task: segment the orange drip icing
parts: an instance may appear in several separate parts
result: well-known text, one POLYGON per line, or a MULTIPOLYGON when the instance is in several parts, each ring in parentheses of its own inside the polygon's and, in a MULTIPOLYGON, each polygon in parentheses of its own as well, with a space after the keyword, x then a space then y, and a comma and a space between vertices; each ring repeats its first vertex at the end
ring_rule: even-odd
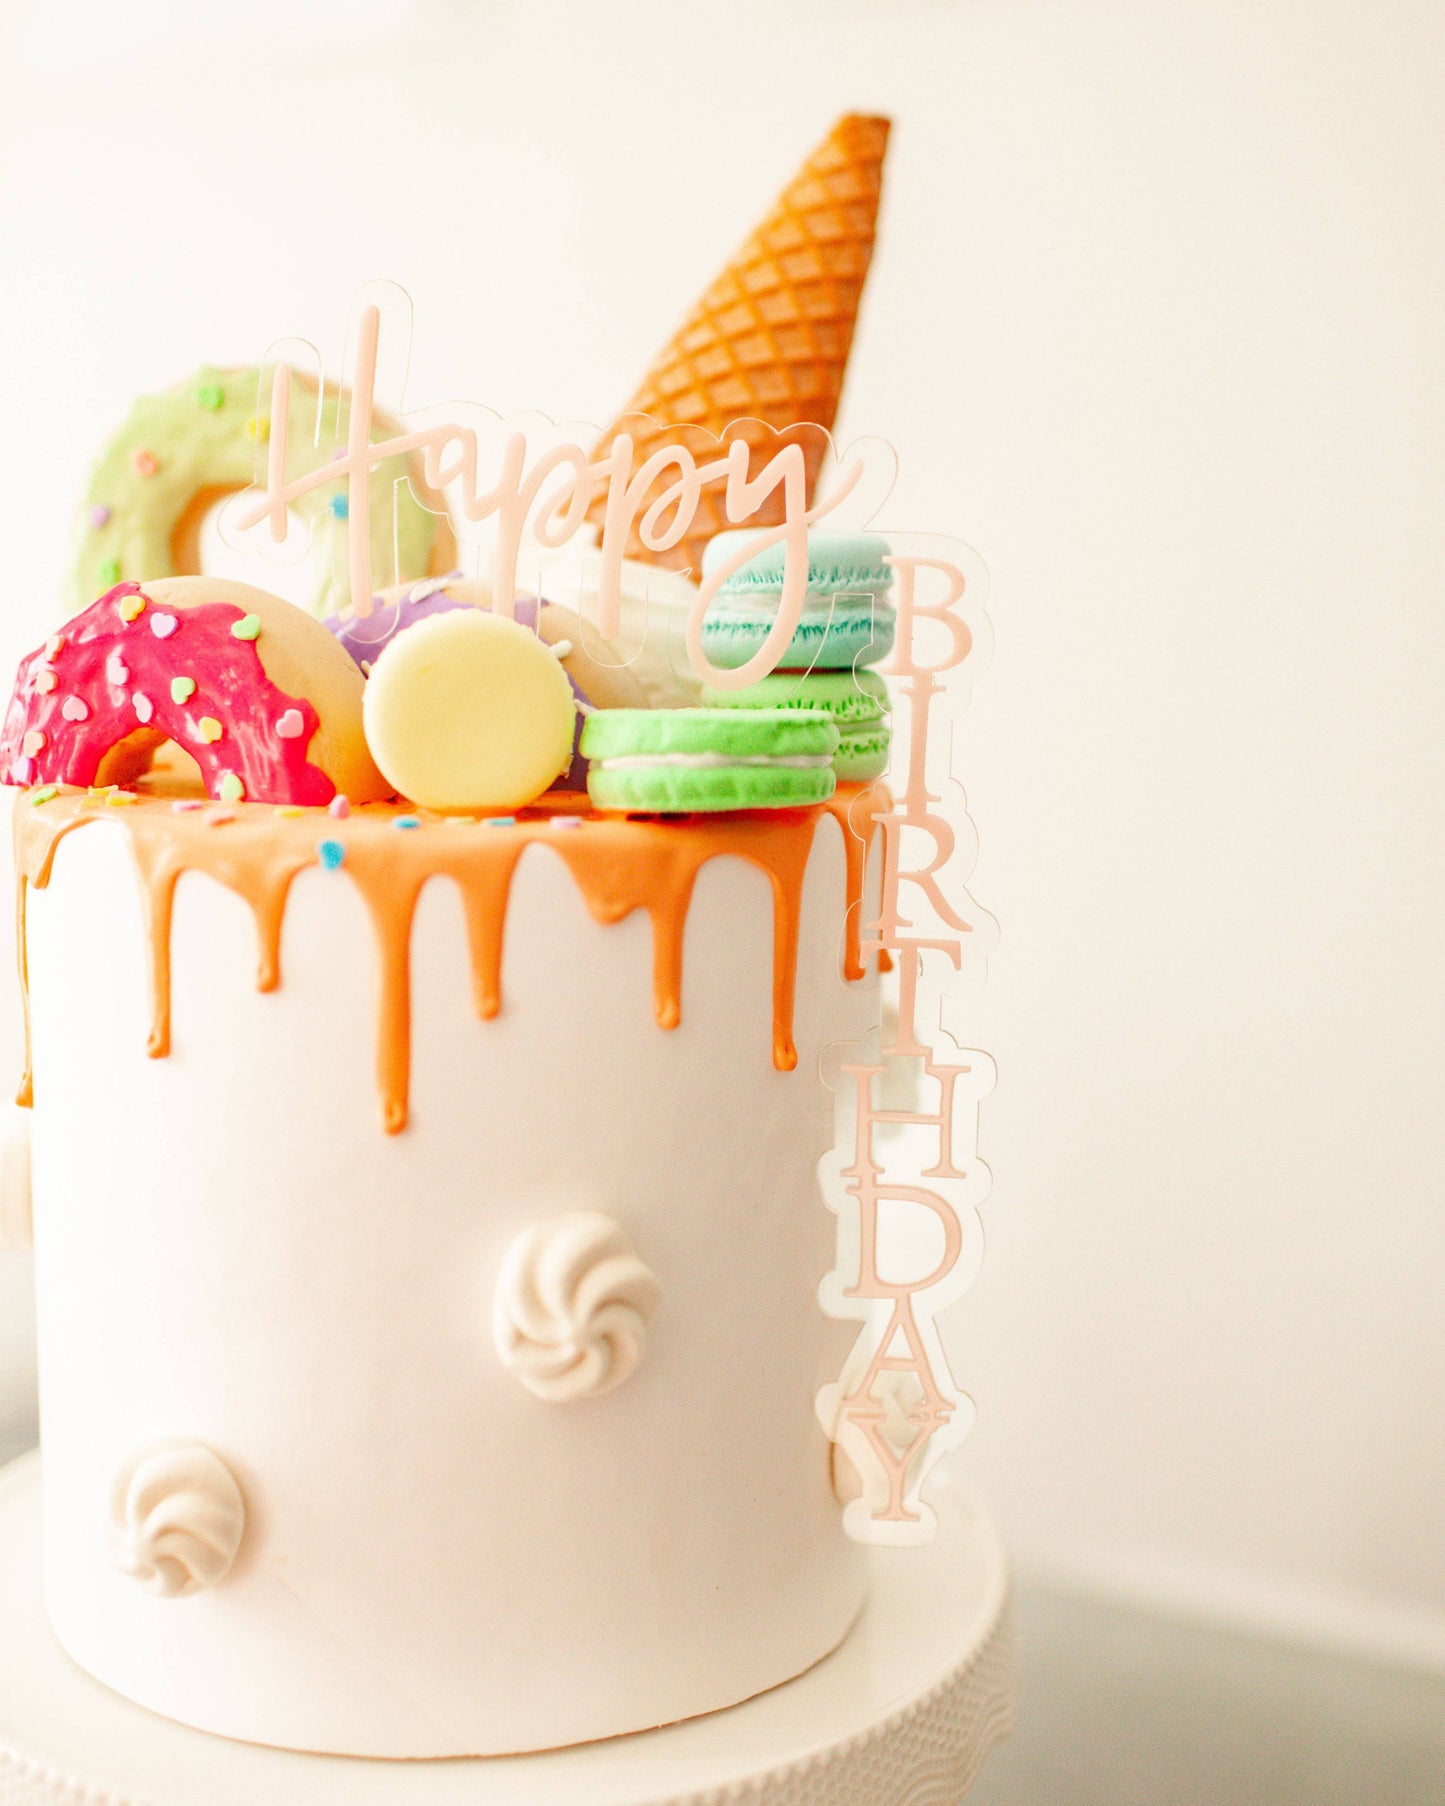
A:
POLYGON ((408 1122, 411 1043, 410 943, 417 900, 430 877, 450 877, 462 893, 475 1012, 485 1020, 499 1014, 505 920, 515 866, 529 843, 545 843, 565 863, 593 919, 607 925, 645 908, 653 925, 653 1014, 664 1030, 680 1024, 685 927, 697 873, 713 857, 738 856, 762 870, 770 881, 774 910, 772 1055, 776 1068, 791 1071, 798 1061, 792 1031, 802 888, 818 820, 826 811, 841 824, 846 856, 845 977, 862 977, 859 927, 867 848, 863 834, 889 802, 882 788, 846 787, 819 808, 660 820, 585 815, 578 829, 560 831, 550 825, 553 815, 574 812, 578 799, 550 800, 508 827, 448 825, 433 817, 406 831, 393 828, 397 808, 375 804, 334 822, 316 810, 285 816, 264 805, 237 805, 233 820, 213 826, 211 809, 175 812, 163 796, 147 796, 122 810, 101 809, 83 792, 66 792, 37 809, 21 798, 15 813, 18 948, 26 1015, 27 1066, 18 1101, 31 1102, 26 922, 28 889, 48 884, 57 846, 65 835, 101 814, 130 834, 141 885, 151 970, 152 1020, 146 1046, 151 1057, 164 1057, 170 1049, 171 922, 176 884, 184 871, 203 872, 247 901, 257 925, 259 991, 280 985, 280 944, 290 886, 298 871, 316 863, 318 841, 333 838, 346 848, 338 879, 349 878, 366 902, 376 938, 380 971, 377 1077, 384 1128, 395 1134, 408 1122))

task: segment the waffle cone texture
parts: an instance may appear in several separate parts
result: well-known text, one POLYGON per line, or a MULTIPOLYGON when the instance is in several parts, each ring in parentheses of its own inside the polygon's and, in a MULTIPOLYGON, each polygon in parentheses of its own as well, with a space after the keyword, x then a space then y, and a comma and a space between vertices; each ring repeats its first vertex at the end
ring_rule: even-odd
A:
MULTIPOLYGON (((686 316, 619 417, 604 434, 594 456, 604 455, 620 432, 629 431, 635 440, 634 467, 664 446, 683 445, 699 458, 715 455, 718 443, 740 437, 750 445, 749 474, 755 474, 786 441, 803 446, 810 500, 834 424, 863 288, 873 250, 890 121, 878 116, 848 115, 839 120, 785 188, 765 217, 686 316)), ((729 525, 721 486, 703 491, 692 526, 678 545, 660 553, 643 548, 633 527, 626 556, 697 573, 706 541, 729 525)), ((782 495, 777 491, 747 525, 775 524, 782 519, 782 495)), ((598 499, 591 517, 600 524, 606 500, 598 499)))

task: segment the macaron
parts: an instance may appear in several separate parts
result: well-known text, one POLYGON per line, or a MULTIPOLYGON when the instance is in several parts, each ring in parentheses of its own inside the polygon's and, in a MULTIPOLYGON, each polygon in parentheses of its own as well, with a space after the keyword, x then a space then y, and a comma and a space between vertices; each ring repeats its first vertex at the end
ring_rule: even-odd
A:
POLYGON ((473 607, 434 615, 395 637, 377 660, 363 691, 362 711, 367 743, 378 767, 398 792, 421 806, 444 813, 505 811, 535 800, 567 767, 572 755, 577 702, 557 655, 534 633, 517 623, 473 607))
MULTIPOLYGON (((556 649, 579 709, 578 728, 585 708, 646 707, 650 699, 626 662, 598 639, 571 608, 525 595, 515 600, 513 620, 556 649)), ((383 653, 403 633, 436 616, 466 610, 492 611, 491 585, 453 574, 386 588, 374 597, 370 616, 330 616, 324 623, 367 676, 383 653)), ((574 748, 574 758, 553 787, 585 789, 585 768, 574 748)))
MULTIPOLYGON (((887 543, 876 536, 813 532, 808 536, 808 577, 803 610, 791 640, 780 659, 779 669, 846 669, 878 663, 891 652, 896 614, 887 598, 893 582, 887 543)), ((712 664, 736 670, 761 649, 776 618, 784 583, 785 542, 780 541, 722 580, 702 625, 702 646, 712 664)), ((707 544, 703 559, 704 577, 715 571, 757 535, 754 529, 735 529, 717 535, 707 544)))
POLYGON ((838 746, 838 730, 825 714, 805 710, 696 709, 598 711, 587 718, 580 748, 589 762, 588 791, 598 809, 622 812, 679 813, 796 807, 820 803, 831 797, 836 783, 832 762, 838 746))
POLYGON ((891 736, 888 720, 890 705, 885 682, 874 670, 815 670, 805 673, 778 671, 739 691, 703 689, 703 707, 722 709, 819 711, 827 716, 839 730, 839 745, 832 764, 839 783, 870 783, 882 775, 887 766, 891 736))

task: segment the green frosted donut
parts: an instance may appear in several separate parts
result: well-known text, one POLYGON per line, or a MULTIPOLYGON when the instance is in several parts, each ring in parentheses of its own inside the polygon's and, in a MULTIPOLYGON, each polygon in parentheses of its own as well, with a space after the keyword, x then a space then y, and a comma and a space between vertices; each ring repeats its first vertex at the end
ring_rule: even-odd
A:
MULTIPOLYGON (((203 370, 171 390, 139 400, 95 467, 82 515, 82 538, 74 577, 74 601, 83 606, 119 581, 154 581, 199 571, 198 544, 201 521, 215 501, 264 477, 272 371, 253 368, 203 370)), ((371 545, 377 583, 415 579, 449 570, 453 557, 453 540, 440 497, 430 497, 435 513, 417 498, 425 494, 419 456, 392 458, 374 467, 371 488, 371 545)), ((327 386, 318 438, 316 385, 293 371, 287 439, 287 481, 321 466, 345 443, 349 395, 327 386)), ((345 551, 346 480, 340 476, 335 485, 319 485, 292 504, 316 534, 331 535, 325 575, 311 606, 318 616, 336 613, 349 603, 348 563, 345 551)), ((371 438, 388 438, 399 432, 396 422, 377 412, 371 438)))

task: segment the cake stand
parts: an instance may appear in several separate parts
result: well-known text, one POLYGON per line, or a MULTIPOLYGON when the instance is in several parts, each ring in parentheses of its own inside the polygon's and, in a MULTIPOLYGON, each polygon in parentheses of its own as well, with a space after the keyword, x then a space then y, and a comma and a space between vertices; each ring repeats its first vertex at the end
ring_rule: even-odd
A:
POLYGON ((50 1635, 40 1601, 40 1465, 32 1454, 0 1472, 0 1806, 463 1806, 780 1806, 958 1806, 994 1741, 1011 1726, 1014 1676, 1006 1562, 995 1530, 976 1504, 959 1495, 942 1496, 939 1537, 925 1549, 873 1549, 870 1604, 842 1648, 806 1674, 739 1707, 665 1729, 537 1756, 399 1763, 301 1755, 228 1741, 179 1726, 130 1704, 73 1666, 50 1635))

